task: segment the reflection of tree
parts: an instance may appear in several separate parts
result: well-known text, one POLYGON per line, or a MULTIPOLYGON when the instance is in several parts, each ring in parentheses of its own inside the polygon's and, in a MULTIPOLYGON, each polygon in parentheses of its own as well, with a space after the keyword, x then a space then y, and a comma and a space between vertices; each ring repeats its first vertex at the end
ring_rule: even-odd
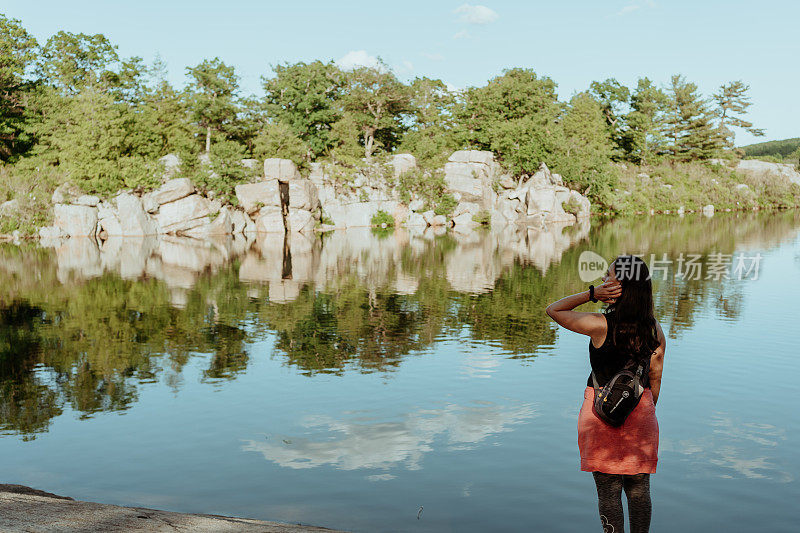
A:
POLYGON ((753 248, 764 250, 777 245, 796 234, 800 216, 796 211, 772 213, 738 213, 707 218, 697 215, 691 219, 682 219, 670 216, 626 218, 618 219, 603 224, 590 235, 588 248, 597 251, 609 259, 621 253, 642 253, 649 263, 652 253, 656 259, 665 255, 673 261, 664 276, 654 273, 655 308, 659 318, 670 324, 670 337, 675 338, 682 332, 692 328, 698 316, 706 312, 714 312, 725 320, 738 320, 742 309, 742 281, 726 279, 706 279, 712 254, 719 253, 725 254, 746 253, 753 248), (702 275, 697 279, 679 276, 675 262, 681 253, 698 255, 702 275))
POLYGON ((62 412, 57 392, 41 382, 34 369, 39 357, 40 347, 32 326, 34 321, 41 317, 41 310, 19 302, 15 302, 5 307, 0 307, 0 431, 16 431, 28 436, 46 430, 50 420, 62 412))
MULTIPOLYGON (((102 411, 126 410, 137 399, 136 381, 151 381, 163 373, 168 384, 179 383, 179 374, 193 352, 210 353, 212 357, 204 376, 208 379, 230 378, 247 367, 247 335, 243 326, 250 304, 241 286, 233 303, 229 297, 230 282, 236 275, 222 273, 198 284, 188 299, 185 310, 169 306, 169 292, 163 284, 154 280, 133 282, 107 275, 76 286, 62 286, 54 280, 39 280, 22 291, 30 302, 15 301, 0 308, 0 385, 2 389, 0 427, 30 436, 46 428, 50 419, 60 414, 63 404, 68 402, 83 418, 102 411), (33 371, 38 363, 44 369, 33 371)), ((19 280, 14 276, 8 283, 19 289, 19 280)))
POLYGON ((384 370, 398 365, 404 355, 430 344, 433 339, 424 334, 428 324, 422 308, 408 296, 393 294, 389 288, 367 290, 352 280, 327 292, 316 292, 307 286, 293 303, 279 306, 264 307, 261 311, 263 318, 278 335, 276 347, 286 354, 289 363, 296 365, 309 373, 341 370, 347 363, 357 363, 363 370, 384 370))
MULTIPOLYGON (((138 383, 159 380, 178 390, 184 366, 197 353, 210 355, 203 380, 234 379, 249 363, 248 343, 269 333, 275 333, 277 353, 309 376, 321 372, 342 373, 347 367, 369 372, 395 369, 408 354, 429 347, 445 334, 467 334, 476 340, 498 343, 516 357, 527 357, 555 341, 555 327, 542 311, 549 302, 586 287, 578 277, 578 257, 583 250, 590 249, 608 258, 624 252, 675 258, 681 253, 700 254, 703 271, 707 271, 710 254, 773 246, 797 232, 800 216, 795 212, 741 215, 684 220, 674 217, 619 219, 598 225, 581 244, 566 251, 542 273, 537 268, 514 260, 503 242, 457 240, 448 235, 409 242, 387 239, 374 246, 354 247, 353 257, 335 256, 317 280, 311 268, 297 298, 284 304, 269 303, 261 290, 240 280, 238 261, 197 274, 193 287, 184 292, 179 310, 172 305, 172 291, 162 280, 123 280, 111 272, 83 282, 59 282, 51 251, 0 246, 0 430, 20 432, 28 438, 45 429, 66 404, 85 417, 101 411, 127 409, 137 398, 138 383), (449 280, 461 257, 470 263, 458 275, 477 269, 491 290, 477 295, 457 293, 449 280)), ((673 337, 694 326, 698 315, 712 313, 726 320, 739 320, 742 308, 742 281, 679 278, 673 264, 664 280, 655 279, 656 309, 673 337)), ((493 234, 481 234, 480 239, 494 239, 493 234)))

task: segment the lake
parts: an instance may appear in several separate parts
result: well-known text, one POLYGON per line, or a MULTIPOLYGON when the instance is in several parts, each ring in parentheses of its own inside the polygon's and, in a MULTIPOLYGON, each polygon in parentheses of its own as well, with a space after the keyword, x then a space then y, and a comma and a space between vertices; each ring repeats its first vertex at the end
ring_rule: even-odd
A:
POLYGON ((597 498, 591 474, 578 470, 577 417, 589 371, 588 338, 558 328, 543 312, 548 303, 589 286, 579 278, 580 254, 591 250, 610 260, 619 253, 641 253, 653 270, 656 311, 669 340, 657 413, 661 430, 658 472, 652 476, 653 531, 797 531, 800 500, 797 397, 800 362, 795 334, 800 297, 800 212, 782 212, 626 218, 538 230, 470 233, 349 230, 314 239, 268 235, 256 240, 197 241, 185 238, 93 241, 74 239, 57 248, 0 245, 0 482, 23 484, 82 500, 301 523, 355 531, 587 531, 597 529, 597 498))

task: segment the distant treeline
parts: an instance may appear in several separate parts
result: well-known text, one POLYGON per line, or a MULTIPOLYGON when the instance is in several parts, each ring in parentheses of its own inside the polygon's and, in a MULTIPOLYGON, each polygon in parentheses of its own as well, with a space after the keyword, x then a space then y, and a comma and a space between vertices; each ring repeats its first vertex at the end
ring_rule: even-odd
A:
POLYGON ((245 158, 286 157, 305 167, 319 161, 351 173, 394 152, 412 152, 423 169, 404 185, 410 190, 441 190, 443 181, 432 178, 453 151, 460 149, 492 150, 506 170, 515 175, 534 172, 542 161, 564 177, 568 185, 590 195, 597 204, 610 206, 609 195, 617 188, 620 164, 647 165, 681 163, 735 156, 733 128, 763 134, 744 118, 750 104, 747 85, 741 81, 725 82, 712 96, 702 95, 695 84, 676 74, 663 86, 643 77, 630 89, 612 78, 595 82, 568 100, 559 100, 556 82, 527 68, 509 69, 482 86, 453 91, 441 80, 424 77, 403 82, 384 64, 344 69, 332 62, 317 61, 275 65, 263 78, 261 95, 243 95, 235 68, 215 57, 185 69, 188 85, 179 89, 168 83, 164 63, 147 64, 139 57, 122 58, 105 35, 59 32, 40 44, 29 34, 20 21, 0 15, 0 160, 0 201, 18 197, 39 198, 66 180, 89 192, 107 195, 123 188, 147 189, 160 184, 159 158, 170 152, 182 156, 182 172, 200 187, 228 193, 235 184, 252 178, 239 162, 245 158))
POLYGON ((746 157, 769 157, 783 159, 793 159, 797 160, 800 156, 800 137, 793 138, 775 141, 770 141, 748 145, 741 147, 746 157))

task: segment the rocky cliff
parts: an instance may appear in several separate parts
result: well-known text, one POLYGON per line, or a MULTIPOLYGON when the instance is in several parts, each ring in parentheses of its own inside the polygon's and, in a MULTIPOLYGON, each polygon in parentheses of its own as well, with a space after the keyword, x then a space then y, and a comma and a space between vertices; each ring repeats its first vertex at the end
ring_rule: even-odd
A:
MULTIPOLYGON (((448 192, 459 202, 449 216, 423 211, 426 202, 414 197, 407 203, 402 202, 394 184, 385 180, 371 181, 365 174, 357 174, 348 187, 342 187, 318 164, 313 165, 309 176, 304 179, 293 162, 283 159, 265 159, 263 175, 258 181, 235 186, 237 206, 224 204, 211 193, 202 195, 188 178, 172 177, 175 172, 167 172, 162 187, 144 194, 124 190, 106 201, 91 195, 82 195, 68 186, 59 187, 53 194, 54 225, 40 229, 40 238, 88 237, 103 241, 113 237, 168 235, 204 238, 216 235, 259 234, 292 232, 308 235, 320 230, 370 226, 375 215, 382 211, 391 215, 396 225, 409 227, 450 226, 461 233, 471 231, 485 220, 490 220, 492 228, 498 231, 507 226, 539 226, 553 222, 571 222, 589 215, 590 204, 587 198, 565 186, 560 175, 551 173, 544 163, 534 175, 517 178, 504 174, 491 152, 470 150, 453 152, 443 170, 448 192)), ((416 168, 416 160, 411 154, 396 154, 389 160, 395 178, 416 168)), ((175 156, 168 156, 175 167, 179 164, 175 156)))

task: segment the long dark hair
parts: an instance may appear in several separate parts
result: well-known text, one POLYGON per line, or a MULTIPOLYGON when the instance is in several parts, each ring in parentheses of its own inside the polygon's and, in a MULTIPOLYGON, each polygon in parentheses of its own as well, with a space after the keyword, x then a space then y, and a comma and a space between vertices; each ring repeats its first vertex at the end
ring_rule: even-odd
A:
POLYGON ((660 345, 654 312, 652 285, 649 270, 646 264, 641 258, 631 255, 620 255, 613 262, 615 276, 621 284, 621 296, 607 307, 606 314, 613 314, 612 341, 617 349, 639 360, 648 360, 653 351, 660 345))

